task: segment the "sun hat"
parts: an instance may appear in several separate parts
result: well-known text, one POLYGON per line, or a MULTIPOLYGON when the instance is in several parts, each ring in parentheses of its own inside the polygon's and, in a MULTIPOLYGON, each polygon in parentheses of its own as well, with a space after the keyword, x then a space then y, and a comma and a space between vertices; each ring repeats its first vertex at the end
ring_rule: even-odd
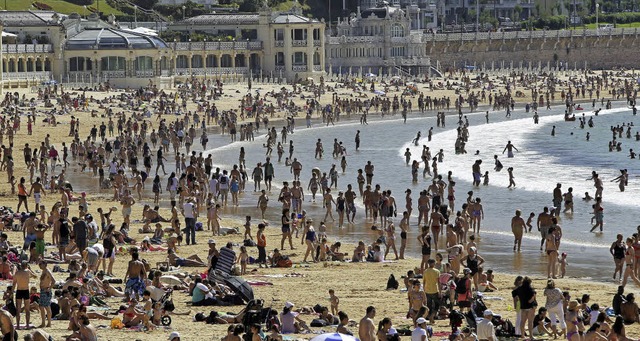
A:
POLYGON ((173 332, 169 335, 168 340, 173 340, 175 338, 180 338, 180 333, 176 331, 173 332))
POLYGON ((285 308, 291 309, 290 308, 294 307, 294 304, 291 302, 287 301, 285 304, 285 308))
POLYGON ((427 320, 421 317, 422 318, 418 318, 416 321, 416 324, 421 325, 419 324, 427 323, 427 320))

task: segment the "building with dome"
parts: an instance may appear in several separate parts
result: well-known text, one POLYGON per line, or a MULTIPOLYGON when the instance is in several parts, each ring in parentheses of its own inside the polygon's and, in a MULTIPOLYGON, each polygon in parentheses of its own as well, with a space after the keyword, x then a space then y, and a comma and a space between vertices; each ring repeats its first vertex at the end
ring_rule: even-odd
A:
POLYGON ((304 17, 298 5, 287 12, 273 12, 266 6, 258 13, 231 13, 202 15, 171 24, 168 29, 185 33, 202 32, 229 37, 232 39, 192 42, 167 42, 155 35, 141 30, 122 28, 111 18, 104 22, 94 15, 84 18, 75 13, 67 16, 49 11, 0 11, 0 21, 3 31, 3 45, 0 53, 3 88, 30 86, 50 81, 81 84, 107 83, 116 87, 138 87, 153 84, 161 88, 169 88, 192 77, 203 78, 278 78, 292 80, 318 79, 325 74, 325 22, 304 17))

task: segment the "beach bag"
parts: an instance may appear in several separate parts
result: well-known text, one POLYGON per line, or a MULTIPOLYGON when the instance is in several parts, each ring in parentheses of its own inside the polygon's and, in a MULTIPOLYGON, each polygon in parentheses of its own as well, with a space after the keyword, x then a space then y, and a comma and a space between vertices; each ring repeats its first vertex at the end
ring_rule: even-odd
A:
POLYGON ((277 262, 277 267, 286 268, 292 267, 293 264, 291 260, 287 257, 284 257, 277 262))
POLYGON ((119 317, 114 317, 111 321, 110 327, 112 328, 110 329, 121 329, 125 327, 125 325, 124 325, 119 317))
POLYGON ((326 320, 317 318, 312 320, 310 326, 313 327, 324 327, 328 326, 328 322, 326 320))
POLYGON ((390 274, 390 275, 387 282, 386 290, 395 290, 399 288, 399 284, 394 275, 392 274, 390 274))

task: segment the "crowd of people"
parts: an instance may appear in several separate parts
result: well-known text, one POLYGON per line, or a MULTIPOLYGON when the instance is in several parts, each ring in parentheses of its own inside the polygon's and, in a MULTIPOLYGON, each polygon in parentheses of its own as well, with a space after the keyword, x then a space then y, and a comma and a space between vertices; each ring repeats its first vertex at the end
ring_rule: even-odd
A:
MULTIPOLYGON (((549 75, 514 73, 507 76, 471 75, 462 72, 456 84, 458 91, 454 96, 433 97, 428 92, 451 87, 454 81, 422 80, 423 91, 368 97, 368 80, 347 79, 292 86, 266 92, 249 93, 222 110, 226 88, 220 80, 192 80, 173 91, 150 88, 92 96, 90 89, 69 90, 55 84, 42 89, 32 98, 8 91, 2 102, 4 113, 0 121, 1 169, 7 172, 9 191, 18 198, 2 218, 0 276, 13 282, 4 295, 6 306, 0 313, 0 327, 7 340, 16 340, 16 330, 31 328, 31 311, 40 312, 40 328, 50 327, 52 319, 69 320, 67 340, 97 340, 96 320, 111 320, 111 326, 152 330, 163 325, 164 316, 191 313, 165 309, 167 293, 185 291, 193 306, 234 305, 242 302, 228 286, 215 280, 215 269, 224 254, 230 255, 241 276, 257 267, 289 267, 293 263, 284 250, 294 250, 299 241, 305 251, 302 262, 346 261, 357 262, 383 262, 391 252, 396 260, 406 258, 408 236, 414 233, 420 245, 421 263, 405 276, 412 340, 425 341, 435 320, 472 312, 485 318, 471 328, 453 325, 451 340, 495 340, 495 314, 487 308, 477 312, 477 292, 497 291, 493 271, 487 268, 477 241, 485 214, 482 199, 470 191, 462 204, 456 203, 454 174, 438 171, 445 150, 432 151, 425 145, 419 161, 412 161, 412 178, 417 181, 420 166, 432 180, 413 205, 412 190, 406 189, 403 209, 389 190, 376 183, 375 169, 388 160, 370 160, 359 171, 354 185, 338 178, 349 162, 345 144, 335 138, 331 156, 339 162, 326 173, 297 159, 293 135, 297 113, 304 115, 308 128, 314 119, 329 125, 354 115, 367 125, 367 115, 437 114, 439 128, 444 128, 446 116, 458 117, 456 152, 465 152, 469 124, 462 112, 483 106, 510 114, 516 109, 515 87, 531 87, 531 100, 525 111, 550 107, 558 95, 570 113, 578 99, 606 100, 601 94, 608 90, 611 100, 625 99, 635 108, 636 83, 615 73, 589 74, 565 80, 549 75), (238 149, 238 163, 225 170, 207 151, 210 135, 218 132, 233 141, 253 141, 257 134, 265 133, 265 158, 248 160, 244 147, 238 149), (371 242, 359 241, 351 253, 340 250, 345 243, 328 234, 328 225, 340 228, 358 221, 368 224, 377 236, 371 242), (125 299, 119 321, 96 311, 87 311, 87 306, 108 307, 105 298, 125 299), (202 247, 202 236, 236 235, 241 248, 230 242, 219 249, 212 238, 202 247), (63 115, 68 117, 68 136, 41 134, 42 124, 48 129, 59 126, 63 115), (222 225, 232 211, 245 222, 243 232, 222 225), (118 204, 92 208, 96 188, 118 204), (321 213, 305 207, 305 189, 322 202, 321 213), (153 265, 145 257, 146 252, 166 253, 166 264, 153 265), (206 277, 172 273, 175 268, 205 269, 206 277), (178 245, 197 245, 199 252, 191 255, 178 255, 178 245), (280 242, 266 239, 271 224, 281 228, 280 242), (114 265, 129 261, 124 279, 114 274, 114 265), (256 210, 234 209, 244 200, 256 203, 256 210), (303 186, 303 169, 311 169, 311 179, 303 186), (143 206, 141 221, 132 217, 138 206, 143 206), (69 272, 64 282, 56 279, 57 272, 69 272), (292 177, 276 189, 275 178, 283 179, 292 177), (285 121, 276 121, 277 113, 287 113, 285 121), (249 249, 256 246, 259 255, 254 260, 249 249), (397 247, 396 217, 400 217, 398 224, 400 243, 397 247), (13 145, 16 138, 23 138, 24 146, 13 145), (39 278, 39 286, 31 286, 30 278, 39 278), (52 108, 42 108, 38 103, 55 103, 52 108), (358 97, 337 94, 342 89, 358 97), (256 165, 249 175, 247 163, 256 165), (266 252, 274 244, 280 248, 266 252)), ((611 247, 621 287, 613 302, 612 316, 584 297, 576 301, 555 287, 554 279, 565 276, 567 261, 560 249, 562 230, 558 220, 563 203, 565 213, 574 210, 572 188, 563 194, 560 183, 553 192, 553 206, 538 214, 536 223, 548 261, 545 307, 536 308, 536 293, 528 277, 516 279, 513 306, 518 315, 513 336, 564 335, 569 341, 610 339, 625 340, 624 323, 639 321, 633 294, 622 295, 629 277, 639 286, 636 250, 640 248, 637 234, 624 241, 621 234, 611 247)), ((242 326, 244 314, 215 314, 208 323, 231 324, 225 340, 238 340, 243 333, 279 340, 282 333, 298 333, 310 330, 289 301, 282 312, 273 314, 274 323, 242 326)), ((391 340, 395 329, 389 317, 374 325, 375 307, 369 307, 357 330, 360 341, 391 340)), ((339 300, 332 291, 330 309, 315 312, 341 333, 352 333, 348 314, 338 308, 339 300)), ((518 210, 510 223, 515 237, 514 251, 520 251, 523 234, 532 231, 534 212, 526 222, 518 210)), ((594 229, 603 229, 602 182, 594 171, 594 229)), ((50 337, 42 328, 27 332, 25 339, 46 340, 50 337)), ((479 187, 482 175, 482 159, 473 164, 474 186, 479 187)), ((315 145, 316 159, 326 158, 321 138, 315 145)), ((383 85, 387 92, 405 85, 398 79, 383 85)), ((519 150, 509 141, 505 148, 510 158, 519 150)), ((360 149, 360 130, 355 135, 355 150, 360 149)), ((180 334, 174 331, 168 340, 180 340, 180 334)), ((619 177, 621 191, 629 177, 619 177)), ((502 167, 496 154, 494 171, 502 167)))

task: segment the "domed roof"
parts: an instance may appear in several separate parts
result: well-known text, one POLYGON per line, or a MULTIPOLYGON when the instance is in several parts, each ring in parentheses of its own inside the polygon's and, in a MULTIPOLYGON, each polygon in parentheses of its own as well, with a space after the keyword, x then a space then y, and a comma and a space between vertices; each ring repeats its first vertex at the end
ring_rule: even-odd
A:
POLYGON ((66 45, 66 49, 73 50, 100 49, 149 49, 168 48, 167 44, 161 39, 157 37, 142 34, 129 31, 125 31, 112 28, 99 28, 97 29, 87 28, 67 40, 66 45))

